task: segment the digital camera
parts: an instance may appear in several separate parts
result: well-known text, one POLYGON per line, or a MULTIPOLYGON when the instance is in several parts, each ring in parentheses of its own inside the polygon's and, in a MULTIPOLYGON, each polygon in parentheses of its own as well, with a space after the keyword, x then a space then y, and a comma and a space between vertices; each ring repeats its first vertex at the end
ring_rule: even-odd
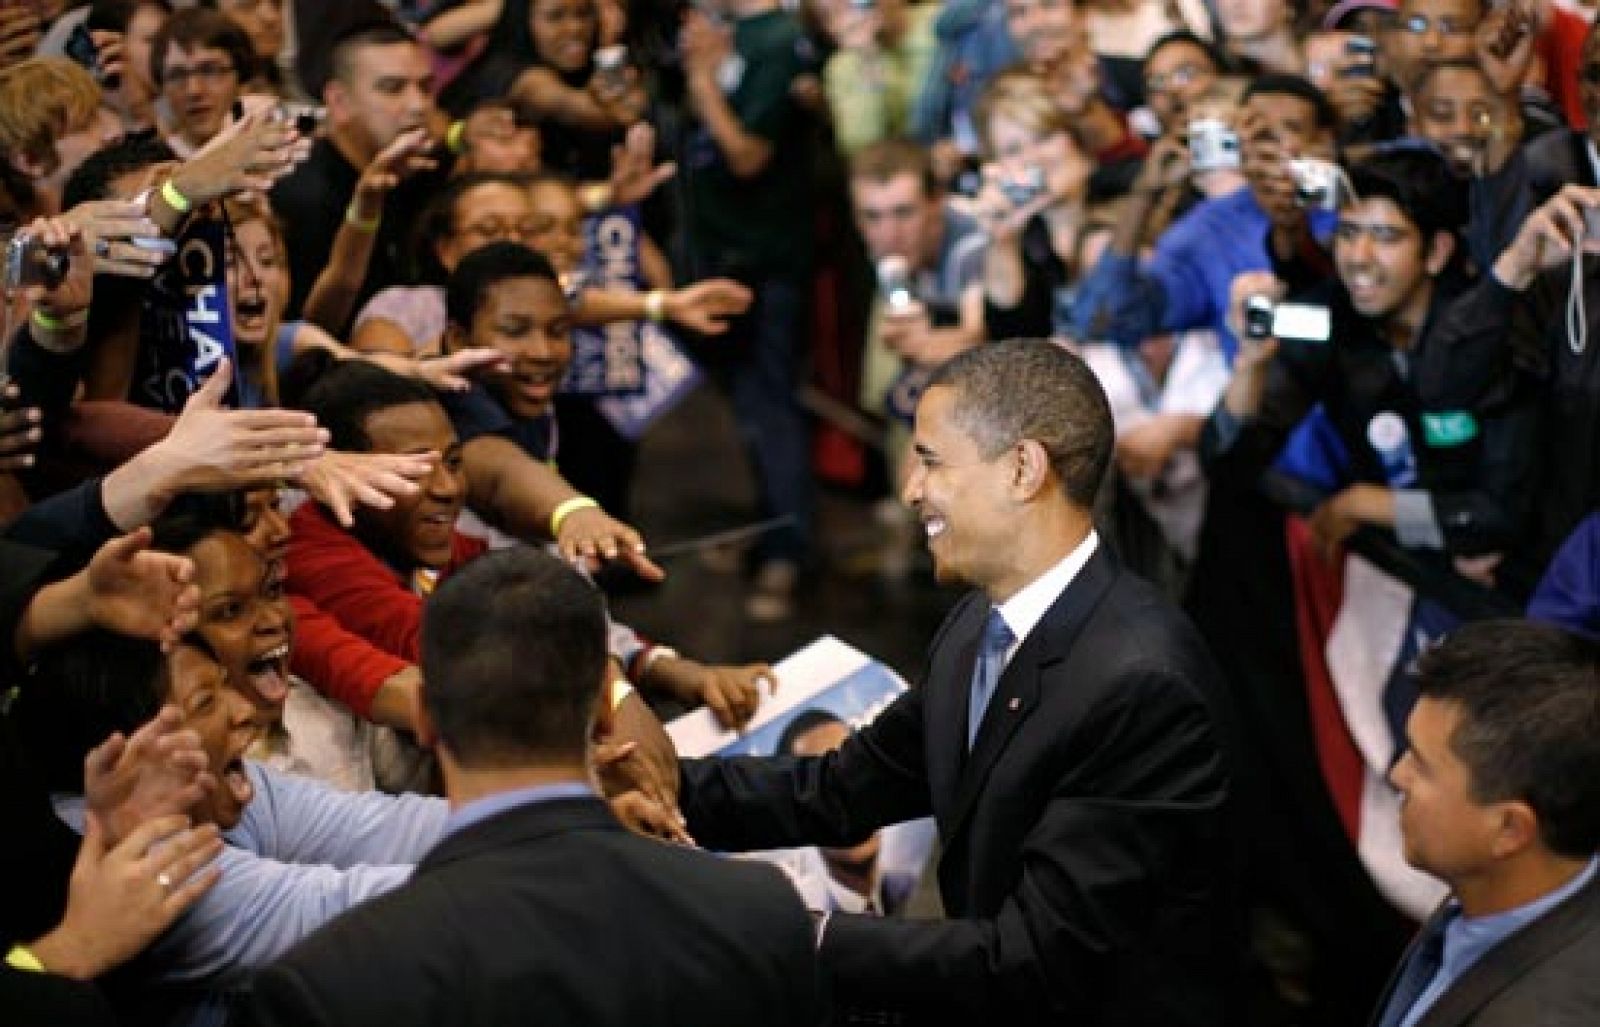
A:
POLYGON ((20 231, 12 236, 5 249, 4 286, 8 291, 26 288, 37 285, 49 290, 57 287, 64 281, 71 268, 70 254, 64 250, 47 247, 42 241, 20 231))
POLYGON ((1043 169, 1035 165, 1027 167, 1020 175, 1004 177, 1000 183, 1000 189, 1012 206, 1020 208, 1029 204, 1042 195, 1046 189, 1046 177, 1043 169))
POLYGON ((1310 158, 1296 158, 1289 161, 1290 172, 1295 182, 1297 202, 1304 208, 1333 211, 1338 209, 1340 198, 1339 189, 1340 171, 1337 165, 1326 161, 1310 158))
POLYGON ((910 307, 916 298, 912 285, 909 263, 904 257, 892 255, 881 258, 876 265, 876 272, 880 294, 891 311, 898 312, 910 307))
POLYGON ((1240 140, 1238 134, 1223 121, 1213 118, 1204 118, 1191 121, 1188 127, 1188 142, 1192 171, 1199 172, 1239 168, 1241 161, 1240 140))

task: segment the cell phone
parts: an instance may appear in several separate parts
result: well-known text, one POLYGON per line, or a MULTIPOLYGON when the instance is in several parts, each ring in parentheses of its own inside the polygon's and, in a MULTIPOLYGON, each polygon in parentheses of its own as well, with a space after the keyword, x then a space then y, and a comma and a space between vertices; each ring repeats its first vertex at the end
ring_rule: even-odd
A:
POLYGON ((91 33, 86 24, 80 22, 69 35, 64 45, 64 52, 66 56, 98 78, 98 50, 93 40, 91 33))
POLYGON ((6 246, 5 253, 3 282, 6 289, 12 291, 37 285, 49 290, 59 286, 70 271, 70 254, 65 250, 48 247, 40 240, 22 231, 13 235, 6 246))
POLYGON ((1331 314, 1329 308, 1315 305, 1295 303, 1277 303, 1273 309, 1272 324, 1272 335, 1280 339, 1304 342, 1328 342, 1331 337, 1331 314))

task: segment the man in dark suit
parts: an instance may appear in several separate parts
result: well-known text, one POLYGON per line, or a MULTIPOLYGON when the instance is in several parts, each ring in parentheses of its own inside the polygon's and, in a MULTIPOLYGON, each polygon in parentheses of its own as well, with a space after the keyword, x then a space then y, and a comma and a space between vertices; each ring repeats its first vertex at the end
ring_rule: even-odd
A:
POLYGON ((1373 1023, 1383 1027, 1576 1027, 1600 1022, 1600 883, 1595 874, 1600 843, 1600 644, 1553 627, 1521 621, 1490 621, 1465 625, 1420 658, 1416 677, 1420 697, 1407 722, 1409 749, 1391 772, 1391 781, 1403 794, 1401 825, 1407 861, 1447 882, 1452 893, 1419 934, 1393 977, 1373 1023))
POLYGON ((1011 341, 979 347, 949 362, 935 376, 917 408, 912 469, 904 494, 923 524, 940 577, 977 586, 952 612, 932 643, 928 676, 833 753, 818 757, 685 761, 681 804, 698 841, 716 849, 850 843, 889 823, 934 814, 942 845, 939 879, 948 921, 889 920, 835 913, 819 918, 819 949, 826 979, 844 1002, 903 1010, 938 1022, 1213 1025, 1232 1023, 1226 1005, 1236 952, 1226 733, 1212 662, 1189 623, 1151 587, 1123 572, 1092 530, 1090 510, 1113 449, 1112 422, 1105 397, 1084 362, 1046 341, 1011 341))
POLYGON ((404 887, 341 916, 258 975, 249 1015, 260 1024, 506 1025, 815 1024, 816 971, 810 924, 800 903, 777 870, 667 845, 626 832, 591 788, 587 757, 592 725, 610 717, 610 705, 600 700, 606 661, 604 618, 599 594, 570 568, 536 549, 522 548, 486 555, 446 581, 427 605, 422 638, 425 720, 437 734, 437 749, 453 811, 444 837, 404 887))

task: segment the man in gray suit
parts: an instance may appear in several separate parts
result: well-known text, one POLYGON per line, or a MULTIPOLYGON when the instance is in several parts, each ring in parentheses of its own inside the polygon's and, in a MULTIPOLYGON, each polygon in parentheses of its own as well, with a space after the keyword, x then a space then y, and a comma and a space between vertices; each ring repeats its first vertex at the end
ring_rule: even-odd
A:
POLYGON ((1391 773, 1391 781, 1404 795, 1401 824, 1407 860, 1449 884, 1452 894, 1423 928, 1391 981, 1374 1023, 1379 1027, 1576 1027, 1600 1022, 1600 884, 1595 875, 1600 836, 1600 644, 1557 629, 1519 620, 1467 624, 1418 660, 1417 681, 1420 697, 1407 723, 1410 748, 1391 773))

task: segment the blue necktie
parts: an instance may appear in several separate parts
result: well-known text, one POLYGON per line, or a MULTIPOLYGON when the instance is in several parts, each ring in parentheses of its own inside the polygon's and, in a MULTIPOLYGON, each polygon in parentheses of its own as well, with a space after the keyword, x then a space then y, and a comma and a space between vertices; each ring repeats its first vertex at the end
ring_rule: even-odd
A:
POLYGON ((1427 926, 1401 972, 1379 1022, 1379 1027, 1396 1027, 1405 1022, 1413 1006, 1427 989, 1441 968, 1445 933, 1450 917, 1440 917, 1437 922, 1427 926))
POLYGON ((984 630, 974 669, 969 700, 968 744, 969 752, 973 746, 986 709, 994 693, 1004 665, 1006 653, 1016 638, 996 607, 991 609, 984 630))

